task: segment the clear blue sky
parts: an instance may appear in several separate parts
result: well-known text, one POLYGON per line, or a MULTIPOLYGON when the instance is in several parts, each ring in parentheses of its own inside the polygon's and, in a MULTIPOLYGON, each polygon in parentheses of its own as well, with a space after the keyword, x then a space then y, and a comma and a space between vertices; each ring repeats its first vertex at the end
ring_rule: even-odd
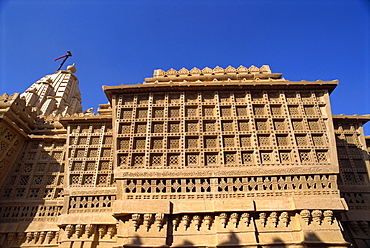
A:
MULTIPOLYGON (((81 0, 0 0, 1 30, 0 93, 22 92, 41 77, 55 72, 60 64, 53 59, 65 54, 68 49, 73 53, 67 64, 76 63, 77 73, 80 83, 84 109, 92 107, 97 108, 99 104, 108 102, 100 86, 105 85, 134 84, 142 83, 144 78, 152 75, 154 69, 170 69, 214 67, 218 65, 222 67, 243 65, 248 67, 253 64, 259 67, 264 64, 269 64, 273 72, 281 72, 287 80, 329 80, 338 79, 340 83, 331 96, 331 103, 333 114, 370 114, 370 1, 362 0, 314 0, 298 1, 260 0, 250 1, 186 0, 167 1, 81 0)), ((366 134, 370 136, 370 127, 369 122, 366 126, 366 134)))

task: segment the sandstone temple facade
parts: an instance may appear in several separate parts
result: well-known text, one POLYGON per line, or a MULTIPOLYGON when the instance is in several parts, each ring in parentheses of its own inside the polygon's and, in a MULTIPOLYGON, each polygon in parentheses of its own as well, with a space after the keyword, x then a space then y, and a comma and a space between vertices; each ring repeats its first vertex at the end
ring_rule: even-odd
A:
POLYGON ((97 114, 82 110, 76 70, 73 65, 42 78, 23 93, 0 95, 0 247, 63 247, 67 248, 134 247, 338 247, 370 247, 370 210, 369 157, 370 137, 365 138, 362 126, 370 119, 370 115, 331 115, 329 96, 337 85, 337 81, 292 82, 283 78, 281 73, 272 73, 269 66, 255 67, 187 69, 163 71, 158 70, 141 85, 102 86, 109 103, 101 104, 97 114))

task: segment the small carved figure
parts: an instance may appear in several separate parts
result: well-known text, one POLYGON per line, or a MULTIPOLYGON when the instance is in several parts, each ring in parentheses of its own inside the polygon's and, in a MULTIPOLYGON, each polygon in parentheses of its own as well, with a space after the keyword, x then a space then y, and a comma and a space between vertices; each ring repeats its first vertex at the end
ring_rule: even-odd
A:
POLYGON ((144 220, 143 222, 144 226, 146 229, 148 231, 152 222, 152 214, 144 214, 144 220))
POLYGON ((302 218, 306 223, 308 225, 310 220, 311 214, 309 210, 302 210, 300 213, 300 214, 302 218))
POLYGON ((245 226, 249 226, 250 216, 250 214, 248 213, 243 213, 241 217, 242 221, 247 225, 245 226))
POLYGON ((87 237, 90 237, 93 232, 93 225, 89 224, 85 226, 85 229, 87 237))
POLYGON ((221 224, 224 228, 226 228, 227 220, 228 217, 226 213, 221 213, 219 216, 221 224))
POLYGON ((80 224, 76 225, 76 229, 75 227, 77 237, 81 237, 83 233, 84 226, 80 224))
POLYGON ((135 232, 138 228, 140 223, 141 216, 139 215, 141 214, 132 214, 132 220, 135 232))
POLYGON ((172 224, 175 231, 176 231, 179 224, 180 220, 178 216, 177 216, 172 220, 172 224))
POLYGON ((19 245, 23 243, 23 241, 26 236, 26 234, 22 232, 23 233, 18 233, 17 237, 18 243, 19 245))
POLYGON ((313 210, 312 213, 312 217, 313 221, 318 223, 319 224, 321 223, 322 211, 320 210, 313 210))
POLYGON ((237 227, 238 221, 239 216, 238 213, 232 213, 230 217, 230 219, 235 228, 237 227))
POLYGON ((210 230, 210 227, 212 223, 212 217, 209 215, 207 215, 205 216, 203 221, 207 229, 210 230))
POLYGON ((110 227, 109 225, 107 232, 110 238, 114 238, 113 237, 116 233, 116 227, 112 225, 110 227))
POLYGON ((266 213, 260 213, 259 216, 259 218, 263 227, 265 226, 266 222, 266 213))
POLYGON ((199 231, 201 221, 201 217, 199 215, 195 215, 193 218, 193 221, 197 231, 198 229, 199 231))
POLYGON ((50 244, 50 243, 54 237, 55 233, 54 235, 54 232, 50 231, 48 231, 46 235, 46 243, 49 244, 50 244))
POLYGON ((35 243, 39 242, 38 241, 40 236, 40 232, 34 232, 34 235, 35 243))
POLYGON ((155 217, 155 222, 157 226, 158 230, 159 232, 163 226, 164 216, 164 214, 156 214, 155 217))
POLYGON ((182 218, 182 221, 184 225, 184 229, 186 232, 186 230, 190 224, 190 217, 188 215, 184 215, 182 218))
POLYGON ((107 229, 105 225, 100 225, 98 229, 99 237, 102 238, 103 238, 107 231, 107 229))
POLYGON ((40 238, 39 241, 40 239, 40 244, 42 244, 45 240, 46 236, 46 232, 44 231, 43 230, 40 234, 40 238))
POLYGON ((324 211, 323 215, 324 217, 324 221, 330 224, 332 224, 333 220, 333 211, 329 210, 325 210, 327 211, 324 211))
POLYGON ((7 238, 7 242, 8 246, 10 246, 16 236, 16 233, 12 232, 13 233, 8 233, 7 238))
POLYGON ((70 238, 72 235, 74 231, 74 226, 72 225, 67 225, 65 229, 66 233, 67 233, 67 237, 70 238))
POLYGON ((288 212, 282 212, 279 218, 279 219, 284 226, 288 226, 289 218, 288 212))
POLYGON ((272 212, 269 217, 270 217, 271 221, 272 222, 274 227, 277 227, 278 217, 278 216, 277 212, 272 212))

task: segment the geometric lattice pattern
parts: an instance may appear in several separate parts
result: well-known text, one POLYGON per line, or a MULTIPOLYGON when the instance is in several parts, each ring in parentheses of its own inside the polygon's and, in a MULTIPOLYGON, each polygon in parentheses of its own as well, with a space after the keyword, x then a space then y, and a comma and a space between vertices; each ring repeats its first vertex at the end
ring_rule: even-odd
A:
MULTIPOLYGON (((110 123, 97 123, 91 124, 77 123, 70 126, 71 128, 69 148, 70 157, 69 162, 69 185, 72 187, 107 187, 113 185, 112 151, 112 128, 110 123)), ((118 145, 120 150, 124 150, 130 147, 130 139, 121 139, 118 145)), ((129 119, 132 115, 132 111, 122 111, 124 118, 129 119)), ((138 139, 135 144, 135 149, 140 149, 141 146, 145 147, 145 138, 142 146, 138 139)))
POLYGON ((299 93, 288 91, 241 91, 187 91, 156 93, 139 93, 129 96, 119 95, 117 101, 118 133, 117 147, 121 147, 117 156, 119 168, 128 169, 133 167, 154 168, 165 168, 169 165, 173 166, 175 160, 171 154, 178 153, 177 168, 219 166, 250 166, 243 156, 250 153, 261 155, 254 157, 254 166, 260 164, 274 164, 280 161, 305 165, 318 163, 330 163, 329 147, 327 142, 328 130, 324 128, 326 117, 320 113, 326 111, 326 103, 322 98, 323 91, 310 91, 299 93), (142 99, 146 99, 150 104, 142 104, 142 99), (250 136, 258 131, 257 137, 250 136), (172 157, 172 161, 167 160, 172 157), (290 133, 293 128, 294 132, 290 133))

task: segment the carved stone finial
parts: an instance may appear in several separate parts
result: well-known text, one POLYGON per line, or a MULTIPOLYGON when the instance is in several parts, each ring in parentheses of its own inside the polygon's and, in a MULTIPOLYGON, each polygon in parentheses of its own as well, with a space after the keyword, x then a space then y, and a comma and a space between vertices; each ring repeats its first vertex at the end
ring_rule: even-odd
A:
POLYGON ((76 73, 75 62, 74 64, 67 66, 67 70, 72 73, 76 73))

